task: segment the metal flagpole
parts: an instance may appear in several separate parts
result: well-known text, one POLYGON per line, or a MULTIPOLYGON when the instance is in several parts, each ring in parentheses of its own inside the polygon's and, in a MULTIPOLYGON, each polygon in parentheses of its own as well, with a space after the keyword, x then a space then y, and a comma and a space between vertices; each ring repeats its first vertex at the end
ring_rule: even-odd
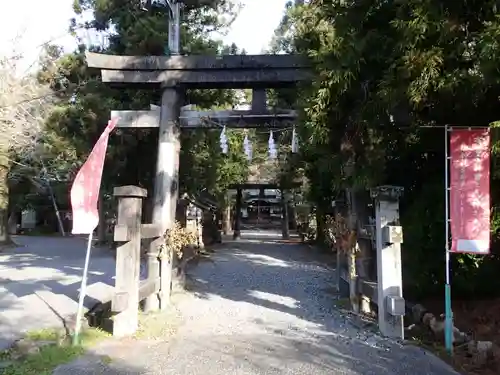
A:
POLYGON ((112 118, 108 123, 105 129, 94 146, 87 159, 78 172, 73 182, 70 193, 70 198, 73 215, 73 223, 72 234, 88 234, 88 239, 84 266, 81 284, 80 291, 77 315, 73 337, 73 345, 78 345, 83 315, 83 306, 86 293, 87 279, 91 251, 93 231, 97 228, 99 221, 99 215, 98 200, 106 151, 110 133, 116 126, 117 122, 117 118, 112 118))
POLYGON ((92 240, 93 233, 91 232, 88 237, 87 247, 85 261, 83 273, 80 290, 79 301, 76 320, 75 324, 75 328, 73 338, 73 345, 75 346, 79 344, 79 335, 81 328, 81 323, 83 316, 83 309, 84 299, 86 294, 87 278, 90 257, 92 240))
POLYGON ((444 135, 445 143, 445 268, 446 279, 445 290, 445 347, 451 356, 453 353, 453 321, 451 303, 450 267, 450 254, 449 227, 450 223, 449 206, 450 205, 449 198, 450 189, 449 178, 449 163, 450 159, 449 155, 448 134, 451 129, 447 126, 444 127, 445 131, 444 135))

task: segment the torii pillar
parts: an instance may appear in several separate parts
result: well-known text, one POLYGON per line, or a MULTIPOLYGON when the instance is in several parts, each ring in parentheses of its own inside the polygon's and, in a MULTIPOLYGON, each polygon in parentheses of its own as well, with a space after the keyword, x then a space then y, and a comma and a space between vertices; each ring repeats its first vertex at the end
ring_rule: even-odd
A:
POLYGON ((175 219, 175 215, 178 192, 178 179, 180 144, 180 140, 179 115, 183 97, 183 93, 178 88, 164 87, 162 94, 158 141, 158 148, 155 178, 154 191, 153 212, 152 217, 153 223, 164 223, 165 230, 172 225, 175 219))
MULTIPOLYGON (((172 227, 175 221, 175 217, 179 183, 179 171, 180 137, 179 119, 180 109, 182 104, 183 94, 179 88, 169 87, 162 87, 162 94, 159 127, 157 158, 155 175, 152 218, 152 223, 162 225, 162 233, 172 227)), ((163 285, 169 285, 172 278, 172 261, 173 255, 169 249, 164 249, 166 253, 160 254, 160 250, 164 240, 160 237, 152 241, 147 252, 148 262, 148 275, 156 275, 160 273, 160 277, 168 281, 163 285), (161 262, 169 262, 169 266, 162 266, 160 271, 159 256, 163 257, 161 262)), ((160 295, 153 294, 146 299, 144 307, 145 311, 153 311, 165 306, 168 302, 170 297, 170 288, 162 290, 160 295)))

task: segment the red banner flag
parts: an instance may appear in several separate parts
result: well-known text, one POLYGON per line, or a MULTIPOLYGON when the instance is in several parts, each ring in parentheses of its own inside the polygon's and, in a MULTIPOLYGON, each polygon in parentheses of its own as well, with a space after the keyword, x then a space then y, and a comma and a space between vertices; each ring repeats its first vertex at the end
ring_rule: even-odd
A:
POLYGON ((94 146, 86 161, 78 172, 73 183, 70 194, 71 200, 73 223, 72 234, 91 234, 97 226, 99 221, 98 209, 97 206, 102 174, 109 135, 116 125, 118 119, 113 119, 109 121, 107 126, 94 146))
POLYGON ((488 254, 490 250, 490 138, 489 129, 474 129, 472 130, 452 130, 450 137, 450 213, 452 244, 451 252, 481 254, 488 254))

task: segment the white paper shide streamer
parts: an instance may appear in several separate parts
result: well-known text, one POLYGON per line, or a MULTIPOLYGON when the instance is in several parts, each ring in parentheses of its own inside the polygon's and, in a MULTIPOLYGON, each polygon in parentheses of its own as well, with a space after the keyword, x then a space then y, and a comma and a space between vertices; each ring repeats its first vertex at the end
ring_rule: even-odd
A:
MULTIPOLYGON (((278 156, 278 151, 277 147, 275 143, 273 130, 269 131, 268 148, 268 156, 270 160, 275 160, 278 156)), ((248 134, 245 134, 243 145, 243 150, 247 160, 251 161, 253 157, 253 146, 248 134)), ((226 133, 226 127, 224 126, 220 134, 220 144, 221 150, 223 154, 228 154, 229 150, 228 143, 228 139, 226 133)), ((299 140, 296 131, 295 126, 292 133, 291 148, 291 153, 299 153, 299 140)))
POLYGON ((269 154, 269 158, 272 160, 277 158, 277 151, 274 140, 273 131, 271 130, 270 132, 268 144, 269 154))
POLYGON ((220 146, 223 154, 227 154, 228 152, 228 146, 226 132, 226 128, 225 125, 221 132, 220 137, 220 146))
POLYGON ((291 152, 293 153, 297 153, 298 151, 298 139, 295 128, 294 126, 293 130, 292 135, 291 152))
POLYGON ((243 144, 244 148, 244 152, 248 161, 251 161, 252 159, 252 146, 249 139, 248 140, 248 135, 245 135, 244 141, 243 144))

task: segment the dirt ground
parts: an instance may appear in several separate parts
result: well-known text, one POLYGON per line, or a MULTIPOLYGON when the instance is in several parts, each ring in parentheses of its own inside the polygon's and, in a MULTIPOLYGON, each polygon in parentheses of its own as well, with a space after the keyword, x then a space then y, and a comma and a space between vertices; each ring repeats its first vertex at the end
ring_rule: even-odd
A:
MULTIPOLYGON (((491 341, 500 347, 500 298, 495 300, 479 301, 452 301, 452 307, 455 321, 454 322, 457 328, 472 335, 475 340, 484 341, 491 341)), ((500 353, 496 353, 496 357, 484 364, 477 364, 467 353, 467 347, 456 347, 454 353, 454 357, 452 362, 458 371, 467 375, 500 375, 500 353)), ((424 301, 422 304, 430 311, 438 316, 444 312, 444 301, 424 301)))

